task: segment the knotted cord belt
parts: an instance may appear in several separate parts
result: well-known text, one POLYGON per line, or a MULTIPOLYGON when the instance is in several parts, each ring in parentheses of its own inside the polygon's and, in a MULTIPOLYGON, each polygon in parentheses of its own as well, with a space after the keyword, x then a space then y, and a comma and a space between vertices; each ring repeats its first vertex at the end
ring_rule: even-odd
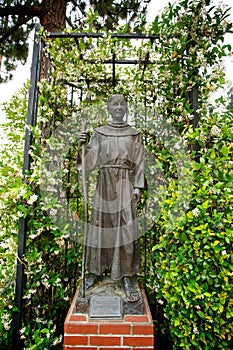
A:
POLYGON ((126 169, 133 170, 132 167, 126 165, 114 164, 106 164, 108 165, 104 165, 100 167, 100 169, 105 168, 115 168, 126 169))

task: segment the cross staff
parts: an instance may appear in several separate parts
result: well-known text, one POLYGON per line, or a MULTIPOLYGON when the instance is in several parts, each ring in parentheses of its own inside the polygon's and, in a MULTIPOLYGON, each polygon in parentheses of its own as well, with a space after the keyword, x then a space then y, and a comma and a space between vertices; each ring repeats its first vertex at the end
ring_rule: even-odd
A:
MULTIPOLYGON (((84 201, 84 225, 83 246, 82 267, 81 280, 82 278, 82 288, 81 293, 83 299, 85 296, 85 270, 86 250, 86 243, 88 219, 88 196, 87 191, 86 172, 85 155, 86 149, 86 145, 84 142, 81 147, 82 147, 82 182, 84 201)), ((85 118, 82 122, 82 131, 86 133, 86 121, 85 118)))

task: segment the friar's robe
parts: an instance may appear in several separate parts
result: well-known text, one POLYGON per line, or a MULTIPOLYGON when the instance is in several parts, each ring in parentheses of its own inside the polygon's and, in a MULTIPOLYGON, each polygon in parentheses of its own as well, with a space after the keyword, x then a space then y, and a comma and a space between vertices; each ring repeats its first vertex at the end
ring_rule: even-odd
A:
POLYGON ((85 159, 86 169, 88 172, 98 167, 99 171, 96 189, 94 196, 92 213, 86 243, 86 267, 88 271, 99 276, 108 268, 111 272, 111 279, 116 280, 122 279, 125 276, 134 276, 140 271, 140 253, 139 236, 136 214, 136 204, 134 200, 133 192, 134 188, 144 188, 144 149, 140 132, 125 123, 118 125, 111 124, 97 128, 94 132, 87 147, 85 159))

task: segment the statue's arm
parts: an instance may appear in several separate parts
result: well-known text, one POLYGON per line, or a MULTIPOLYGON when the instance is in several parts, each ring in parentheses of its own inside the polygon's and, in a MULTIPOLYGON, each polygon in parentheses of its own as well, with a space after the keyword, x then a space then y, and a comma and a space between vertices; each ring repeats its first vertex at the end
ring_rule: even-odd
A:
POLYGON ((141 134, 138 134, 135 141, 135 150, 134 155, 135 153, 134 160, 135 167, 134 182, 134 187, 136 191, 136 193, 141 191, 139 190, 144 188, 144 168, 145 156, 144 147, 141 134))
MULTIPOLYGON (((95 131, 86 147, 85 157, 86 171, 91 171, 95 169, 97 165, 98 161, 99 149, 100 144, 98 135, 95 131)), ((78 136, 79 144, 77 154, 76 164, 76 168, 79 172, 82 168, 82 153, 81 148, 82 144, 86 143, 87 139, 87 137, 86 132, 80 132, 78 136)))

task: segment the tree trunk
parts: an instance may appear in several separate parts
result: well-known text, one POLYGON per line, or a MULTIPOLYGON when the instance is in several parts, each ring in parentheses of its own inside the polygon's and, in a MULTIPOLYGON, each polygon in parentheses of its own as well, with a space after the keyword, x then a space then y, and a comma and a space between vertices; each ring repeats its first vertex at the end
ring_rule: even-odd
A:
POLYGON ((44 0, 41 6, 43 6, 40 17, 40 21, 45 30, 49 32, 60 31, 64 29, 66 24, 66 12, 67 0, 44 0))
MULTIPOLYGON (((43 0, 39 17, 41 26, 43 26, 45 31, 50 32, 62 31, 65 28, 66 24, 66 12, 67 0, 43 0)), ((47 61, 46 63, 46 59, 45 56, 43 54, 41 65, 41 79, 46 78, 47 78, 47 74, 49 74, 51 62, 47 61)))

